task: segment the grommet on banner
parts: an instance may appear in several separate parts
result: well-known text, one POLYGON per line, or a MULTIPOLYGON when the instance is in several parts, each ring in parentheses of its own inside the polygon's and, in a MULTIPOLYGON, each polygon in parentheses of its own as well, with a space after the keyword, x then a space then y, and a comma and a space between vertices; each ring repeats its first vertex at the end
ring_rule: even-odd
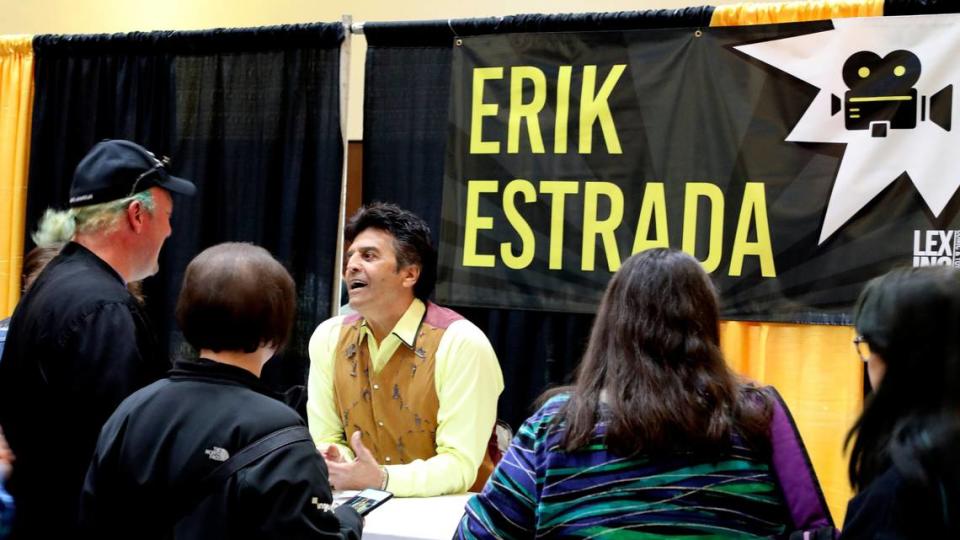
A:
POLYGON ((697 38, 701 37, 703 34, 701 30, 699 29, 697 29, 694 34, 697 38))
POLYGON ((462 46, 462 39, 458 38, 455 41, 456 46, 462 46))

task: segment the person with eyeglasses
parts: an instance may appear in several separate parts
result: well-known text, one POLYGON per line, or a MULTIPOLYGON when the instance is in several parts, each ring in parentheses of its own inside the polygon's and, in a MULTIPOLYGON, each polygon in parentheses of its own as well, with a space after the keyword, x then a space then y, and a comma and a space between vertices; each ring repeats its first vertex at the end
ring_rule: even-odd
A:
POLYGON ((11 538, 67 538, 75 536, 79 495, 101 426, 122 400, 138 389, 162 377, 170 367, 167 359, 158 355, 157 339, 143 308, 125 285, 157 273, 160 249, 171 232, 170 220, 174 205, 173 194, 192 195, 196 188, 192 182, 170 175, 167 162, 132 141, 108 140, 96 144, 79 163, 72 179, 66 216, 74 225, 74 237, 44 269, 17 306, 12 316, 0 367, 0 422, 18 462, 7 486, 18 504, 11 538))
POLYGON ((842 539, 960 538, 960 420, 960 271, 951 267, 926 267, 895 270, 868 283, 854 308, 854 320, 858 336, 853 340, 859 357, 864 363, 872 390, 859 417, 848 434, 845 446, 850 450, 849 480, 856 493, 848 506, 842 539))

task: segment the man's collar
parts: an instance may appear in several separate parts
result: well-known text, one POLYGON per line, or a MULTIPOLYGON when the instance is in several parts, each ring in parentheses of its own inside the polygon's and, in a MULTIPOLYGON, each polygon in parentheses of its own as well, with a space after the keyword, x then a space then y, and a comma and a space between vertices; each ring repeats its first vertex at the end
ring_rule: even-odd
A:
POLYGON ((60 254, 66 256, 74 256, 83 258, 98 266, 108 273, 113 276, 125 286, 126 281, 121 274, 99 255, 87 247, 75 241, 70 241, 61 249, 60 254))
POLYGON ((246 369, 202 357, 197 359, 186 360, 181 358, 176 360, 173 367, 167 374, 172 378, 188 378, 217 379, 243 385, 274 398, 282 400, 276 393, 268 389, 257 376, 246 369))
MULTIPOLYGON (((408 347, 413 348, 415 344, 417 334, 426 311, 426 306, 420 299, 414 298, 410 305, 391 331, 391 334, 395 335, 408 347)), ((372 331, 369 327, 365 318, 360 327, 366 327, 368 332, 372 335, 372 331)), ((365 333, 361 333, 361 338, 364 334, 365 333)))

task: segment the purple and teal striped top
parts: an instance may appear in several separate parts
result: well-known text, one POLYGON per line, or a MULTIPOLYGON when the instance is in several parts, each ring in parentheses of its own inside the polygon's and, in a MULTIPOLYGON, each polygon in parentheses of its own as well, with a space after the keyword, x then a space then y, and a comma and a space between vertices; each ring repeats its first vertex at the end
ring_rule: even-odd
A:
POLYGON ((456 536, 460 538, 614 538, 643 539, 668 538, 756 538, 782 535, 791 527, 788 510, 770 468, 770 454, 753 451, 735 437, 726 451, 709 455, 686 453, 652 459, 645 456, 621 457, 609 451, 603 442, 604 422, 598 423, 591 445, 571 453, 558 447, 564 426, 553 426, 553 418, 568 397, 560 395, 550 400, 523 425, 482 492, 469 501, 456 536))

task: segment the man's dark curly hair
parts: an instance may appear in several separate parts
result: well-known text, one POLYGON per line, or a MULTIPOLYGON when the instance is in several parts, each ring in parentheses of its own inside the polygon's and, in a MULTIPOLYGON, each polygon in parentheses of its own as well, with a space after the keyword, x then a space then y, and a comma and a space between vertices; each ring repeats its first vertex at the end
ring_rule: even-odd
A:
POLYGON ((437 253, 432 242, 430 228, 422 218, 394 204, 376 202, 360 208, 347 222, 344 232, 346 243, 350 244, 363 231, 370 228, 382 230, 392 235, 399 269, 412 265, 420 266, 420 275, 414 287, 414 295, 421 300, 426 301, 432 293, 436 280, 437 253))

